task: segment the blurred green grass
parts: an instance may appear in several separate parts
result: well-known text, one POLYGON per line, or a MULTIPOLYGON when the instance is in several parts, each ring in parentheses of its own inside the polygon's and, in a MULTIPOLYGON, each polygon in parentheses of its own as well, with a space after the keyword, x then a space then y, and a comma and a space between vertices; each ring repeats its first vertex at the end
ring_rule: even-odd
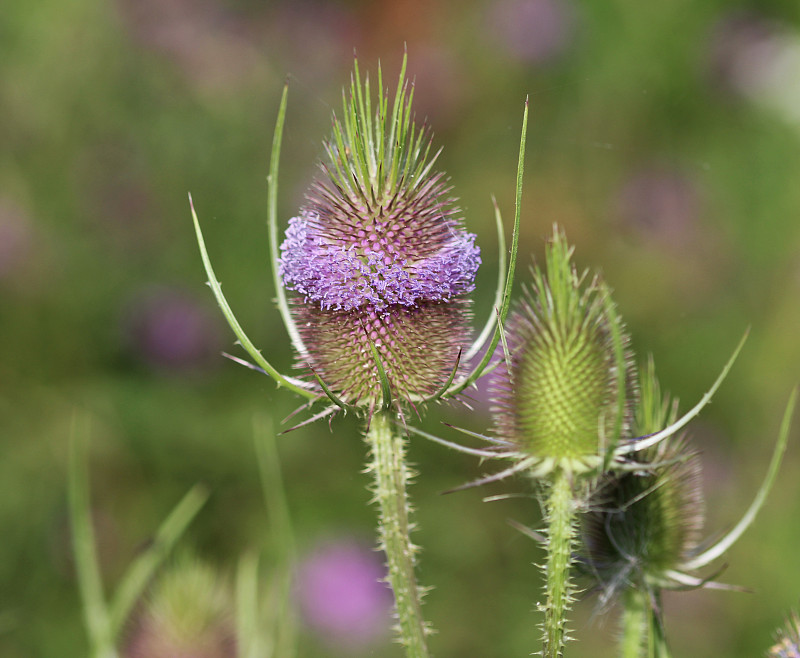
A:
MULTIPOLYGON (((158 523, 192 483, 206 481, 214 494, 185 541, 229 570, 243 549, 269 543, 252 448, 252 416, 265 410, 279 423, 298 403, 267 380, 216 355, 235 348, 207 290, 191 227, 186 193, 192 191, 219 279, 246 329, 284 371, 292 367, 289 346, 272 301, 265 228, 267 160, 280 89, 288 75, 290 96, 281 174, 280 216, 287 220, 300 205, 351 67, 353 47, 367 69, 381 59, 391 79, 407 42, 419 116, 429 116, 470 229, 478 233, 484 256, 475 307, 478 319, 489 313, 495 256, 490 193, 496 194, 507 221, 512 217, 516 151, 523 100, 530 95, 531 113, 519 278, 556 221, 564 225, 580 266, 603 269, 641 357, 653 352, 663 384, 688 405, 706 389, 748 324, 753 329, 743 356, 693 432, 705 454, 710 533, 731 525, 748 503, 766 466, 783 406, 800 372, 800 128, 771 104, 754 101, 731 82, 728 60, 749 43, 738 32, 725 43, 725 28, 750 21, 758 39, 772 30, 800 39, 800 9, 794 2, 761 3, 758 15, 733 13, 729 3, 544 2, 571 15, 563 42, 538 60, 511 48, 517 41, 499 27, 498 2, 287 3, 223 0, 12 2, 0 14, 0 533, 0 656, 81 656, 86 649, 68 542, 65 496, 67 427, 76 407, 94 417, 91 472, 105 578, 112 584, 158 523)), ((524 656, 535 648, 539 549, 504 523, 507 516, 535 526, 539 506, 526 498, 483 504, 481 496, 526 490, 522 482, 442 497, 437 494, 482 472, 473 460, 414 440, 410 453, 421 474, 411 493, 418 509, 422 583, 433 585, 426 612, 438 630, 431 647, 439 656, 524 656)), ((797 429, 778 483, 757 524, 732 551, 723 579, 755 590, 750 593, 680 592, 667 598, 667 622, 677 655, 745 657, 762 653, 785 612, 800 599, 797 429)), ((328 535, 348 532, 371 538, 375 511, 369 507, 358 422, 340 418, 298 430, 279 439, 289 498, 301 549, 328 535)), ((597 623, 590 597, 578 607, 572 656, 613 656, 614 622, 597 623)), ((459 408, 429 412, 425 428, 441 432, 440 417, 481 430, 489 420, 459 408)), ((312 638, 305 637, 301 656, 326 655, 312 638)), ((375 655, 399 655, 394 647, 378 647, 375 655)), ((531 25, 524 44, 540 33, 531 25)))

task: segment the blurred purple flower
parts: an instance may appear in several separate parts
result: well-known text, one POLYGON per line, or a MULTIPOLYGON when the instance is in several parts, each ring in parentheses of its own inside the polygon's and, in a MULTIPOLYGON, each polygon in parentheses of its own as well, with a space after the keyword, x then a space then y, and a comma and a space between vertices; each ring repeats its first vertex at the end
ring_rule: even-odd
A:
POLYGON ((156 288, 141 294, 130 305, 124 317, 124 329, 132 349, 144 360, 154 366, 168 370, 184 370, 200 367, 207 364, 213 356, 218 354, 220 347, 220 336, 210 312, 186 295, 174 289, 156 288))
POLYGON ((574 8, 564 0, 503 0, 491 5, 491 13, 488 20, 492 34, 499 48, 514 59, 529 63, 544 63, 556 58, 565 51, 575 31, 574 8))
POLYGON ((254 18, 237 11, 231 4, 212 0, 117 0, 124 26, 143 47, 157 52, 174 63, 182 74, 199 89, 216 94, 236 91, 249 81, 263 74, 264 65, 253 39, 257 31, 253 29, 254 18))
POLYGON ((633 176, 624 183, 617 196, 617 209, 622 220, 647 238, 671 247, 681 247, 692 239, 694 226, 700 211, 700 203, 699 194, 693 181, 687 174, 677 169, 660 166, 652 166, 641 171, 633 176))
POLYGON ((313 628, 328 645, 343 651, 356 651, 368 646, 386 635, 390 627, 393 598, 391 591, 384 581, 385 569, 378 553, 351 539, 343 539, 320 545, 297 569, 296 594, 303 618, 309 627, 313 628))

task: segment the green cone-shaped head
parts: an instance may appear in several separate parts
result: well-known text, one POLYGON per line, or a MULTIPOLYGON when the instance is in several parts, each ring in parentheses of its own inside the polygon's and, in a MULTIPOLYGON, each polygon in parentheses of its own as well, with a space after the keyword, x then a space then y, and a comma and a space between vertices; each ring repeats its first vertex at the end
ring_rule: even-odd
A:
POLYGON ((597 278, 589 282, 577 273, 571 262, 571 250, 557 228, 547 249, 545 270, 533 269, 533 288, 517 306, 507 327, 510 367, 494 379, 495 423, 499 437, 511 442, 523 453, 576 472, 596 467, 602 462, 609 445, 616 445, 627 426, 627 401, 633 387, 626 346, 627 338, 610 301, 608 290, 597 278))

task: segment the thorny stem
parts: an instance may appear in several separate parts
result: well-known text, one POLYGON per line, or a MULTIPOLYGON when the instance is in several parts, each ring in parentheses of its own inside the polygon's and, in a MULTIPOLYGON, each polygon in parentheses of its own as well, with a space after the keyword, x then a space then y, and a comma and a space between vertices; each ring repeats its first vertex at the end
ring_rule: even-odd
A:
POLYGON ((554 474, 547 493, 546 508, 547 530, 547 561, 545 566, 546 586, 546 596, 543 645, 542 654, 545 658, 557 658, 562 655, 566 634, 566 617, 572 603, 572 587, 569 574, 572 558, 572 552, 576 529, 574 500, 571 473, 560 467, 554 474))
POLYGON ((408 658, 425 658, 429 655, 424 637, 428 631, 421 612, 421 593, 414 574, 416 548, 410 540, 411 523, 409 519, 411 509, 407 497, 406 488, 410 475, 405 459, 406 439, 404 435, 394 431, 390 410, 375 411, 366 436, 372 455, 369 471, 373 473, 375 501, 379 503, 379 535, 380 545, 387 555, 388 579, 394 593, 400 640, 405 647, 408 658))

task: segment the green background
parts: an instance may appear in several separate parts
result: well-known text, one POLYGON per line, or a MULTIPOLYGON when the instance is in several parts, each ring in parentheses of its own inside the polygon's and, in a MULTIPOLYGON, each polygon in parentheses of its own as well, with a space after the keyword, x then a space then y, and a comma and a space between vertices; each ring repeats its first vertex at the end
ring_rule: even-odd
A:
MULTIPOLYGON (((290 347, 275 307, 267 253, 265 175, 280 91, 288 78, 289 104, 282 163, 279 214, 284 223, 301 205, 357 51, 362 68, 375 72, 378 58, 392 81, 406 46, 418 117, 428 117, 470 231, 477 232, 484 259, 475 296, 476 326, 490 311, 496 262, 491 193, 510 224, 523 102, 529 96, 530 114, 519 280, 557 221, 575 246, 578 267, 598 268, 612 287, 640 359, 652 352, 662 383, 688 407, 707 389, 748 325, 752 331, 745 350, 712 404, 690 430, 703 454, 709 537, 734 524, 751 500, 767 465, 783 408, 800 372, 800 127, 782 99, 800 84, 798 67, 779 70, 773 87, 748 93, 730 70, 756 42, 800 45, 800 4, 789 2, 742 4, 718 1, 647 3, 625 0, 558 4, 571 17, 563 43, 547 58, 534 61, 511 51, 512 37, 497 26, 500 3, 443 1, 259 3, 252 0, 10 1, 0 13, 0 413, 0 656, 84 656, 86 644, 70 554, 65 496, 67 440, 75 412, 92 418, 92 491, 104 580, 110 588, 184 491, 201 480, 213 495, 182 543, 229 572, 244 549, 268 546, 270 538, 253 455, 252 420, 264 412, 278 425, 300 402, 265 378, 218 356, 237 349, 207 287, 191 227, 187 191, 193 195, 216 271, 232 306, 251 337, 283 372, 293 368, 290 347), (148 357, 135 337, 145 299, 165 293, 192 306, 203 326, 201 346, 187 366, 148 357)), ((537 649, 540 549, 506 523, 507 518, 537 527, 539 505, 528 496, 484 504, 486 495, 527 492, 522 479, 446 496, 437 494, 493 468, 414 438, 409 452, 420 473, 413 491, 422 548, 420 581, 433 587, 424 610, 438 631, 430 643, 436 656, 524 656, 537 649)), ((753 592, 678 592, 665 597, 667 627, 676 656, 755 657, 769 646, 773 630, 800 596, 797 547, 800 542, 800 433, 795 429, 778 482, 756 524, 728 554, 722 579, 753 592)), ((279 447, 300 551, 306 552, 326 537, 354 535, 371 542, 376 509, 370 507, 359 422, 350 417, 308 426, 280 438, 279 447)), ((596 598, 586 594, 577 606, 568 656, 614 656, 615 619, 592 617, 596 598)), ((472 416, 461 406, 429 410, 422 425, 452 439, 441 419, 481 431, 490 423, 483 403, 472 416)), ((313 632, 302 633, 300 656, 330 655, 313 632)), ((401 655, 389 641, 371 648, 371 656, 401 655)), ((519 18, 525 44, 538 32, 519 18)), ((769 69, 756 69, 753 85, 768 79, 769 69)))

